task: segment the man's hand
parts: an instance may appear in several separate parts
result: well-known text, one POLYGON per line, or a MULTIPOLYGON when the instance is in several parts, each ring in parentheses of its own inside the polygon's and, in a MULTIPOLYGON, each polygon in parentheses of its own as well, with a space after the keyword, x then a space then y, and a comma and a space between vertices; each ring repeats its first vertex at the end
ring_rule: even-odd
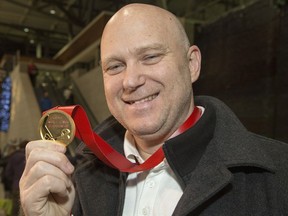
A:
POLYGON ((65 155, 66 148, 65 146, 52 141, 45 141, 42 140, 38 141, 33 141, 28 143, 26 147, 26 166, 20 181, 20 198, 22 207, 25 215, 28 216, 49 216, 53 215, 62 216, 70 215, 75 196, 75 190, 70 176, 74 170, 73 166, 65 155))

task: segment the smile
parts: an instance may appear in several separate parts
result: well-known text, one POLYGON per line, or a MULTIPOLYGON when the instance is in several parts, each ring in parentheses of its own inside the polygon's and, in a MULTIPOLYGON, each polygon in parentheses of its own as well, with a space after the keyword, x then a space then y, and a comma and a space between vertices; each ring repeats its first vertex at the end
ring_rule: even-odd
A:
POLYGON ((158 95, 159 94, 155 94, 153 95, 152 95, 142 99, 133 101, 127 101, 127 103, 132 104, 137 104, 145 102, 151 101, 157 97, 158 95))

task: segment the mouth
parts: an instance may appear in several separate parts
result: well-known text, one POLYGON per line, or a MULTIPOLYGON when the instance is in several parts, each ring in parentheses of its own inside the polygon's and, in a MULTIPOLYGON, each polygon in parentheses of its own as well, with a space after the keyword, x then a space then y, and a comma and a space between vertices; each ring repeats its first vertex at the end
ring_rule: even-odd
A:
POLYGON ((151 95, 147 97, 136 100, 127 100, 125 101, 126 103, 131 105, 133 104, 137 104, 151 101, 155 99, 158 95, 160 93, 156 93, 158 94, 151 95))

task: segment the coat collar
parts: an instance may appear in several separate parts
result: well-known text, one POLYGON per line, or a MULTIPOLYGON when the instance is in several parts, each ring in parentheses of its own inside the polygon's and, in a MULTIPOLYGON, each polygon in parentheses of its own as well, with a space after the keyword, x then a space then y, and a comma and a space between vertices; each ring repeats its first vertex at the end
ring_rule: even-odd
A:
POLYGON ((187 132, 165 143, 165 148, 166 158, 174 172, 182 182, 184 193, 175 210, 175 215, 185 215, 220 191, 228 186, 232 179, 233 175, 230 169, 234 167, 257 167, 269 172, 275 172, 275 167, 272 160, 261 146, 260 139, 246 130, 230 109, 217 99, 210 97, 196 97, 196 104, 204 107, 205 111, 201 118, 194 127, 190 128, 187 132))
MULTIPOLYGON (((231 167, 244 166, 251 166, 261 168, 271 172, 275 172, 275 166, 266 149, 263 149, 263 143, 260 136, 252 133, 248 131, 242 124, 229 107, 228 107, 222 102, 215 98, 206 96, 196 97, 196 104, 203 105, 201 106, 207 107, 207 111, 215 113, 216 119, 214 133, 213 137, 211 141, 215 145, 215 149, 219 157, 219 161, 224 164, 229 168, 231 167)), ((210 122, 206 119, 207 123, 210 122)))
POLYGON ((240 166, 252 166, 272 171, 274 170, 273 161, 269 158, 268 154, 261 146, 261 142, 255 138, 255 135, 248 132, 229 108, 223 103, 215 98, 201 96, 203 97, 196 97, 195 104, 205 107, 205 112, 197 123, 191 128, 184 133, 166 142, 164 146, 164 149, 167 160, 174 172, 184 181, 189 178, 189 176, 198 165, 202 164, 204 167, 210 160, 212 165, 220 164, 228 168, 240 166), (206 150, 208 146, 214 149, 211 151, 206 150), (207 157, 207 161, 203 160, 207 157))

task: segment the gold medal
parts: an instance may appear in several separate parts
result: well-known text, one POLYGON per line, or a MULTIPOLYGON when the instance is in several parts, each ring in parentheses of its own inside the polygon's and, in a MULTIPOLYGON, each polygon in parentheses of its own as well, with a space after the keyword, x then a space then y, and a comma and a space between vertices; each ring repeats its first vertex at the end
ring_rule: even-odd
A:
POLYGON ((75 135, 75 124, 72 118, 68 114, 63 111, 59 110, 50 110, 45 113, 41 118, 39 124, 40 135, 43 140, 51 140, 60 142, 65 145, 66 145, 70 144, 73 140, 75 135))

